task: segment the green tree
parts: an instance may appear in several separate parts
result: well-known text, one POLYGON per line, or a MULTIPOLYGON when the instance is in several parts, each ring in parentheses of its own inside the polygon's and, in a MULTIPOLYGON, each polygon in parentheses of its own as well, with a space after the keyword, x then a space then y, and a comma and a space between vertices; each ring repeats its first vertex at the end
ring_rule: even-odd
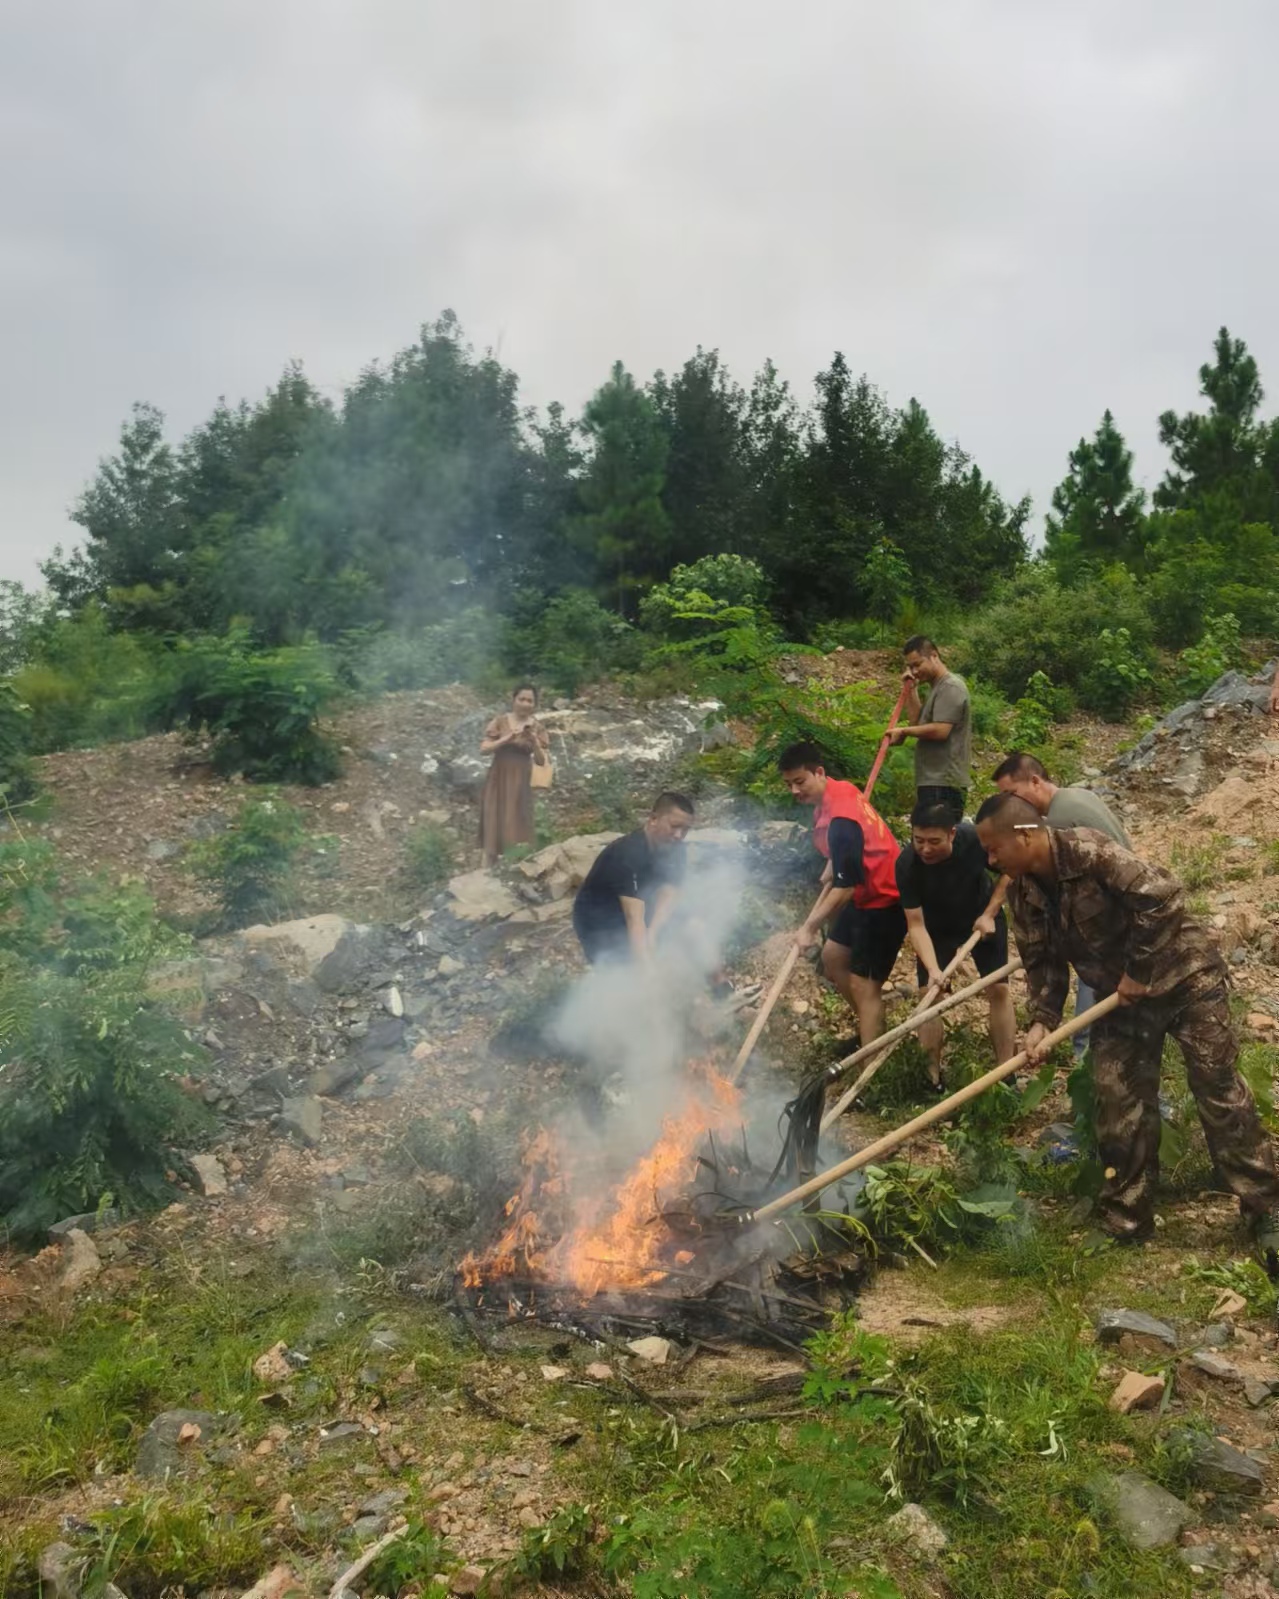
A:
POLYGON ((1069 474, 1052 493, 1053 513, 1046 518, 1045 554, 1060 577, 1067 581, 1077 576, 1085 564, 1119 561, 1136 568, 1141 548, 1144 523, 1144 495, 1132 482, 1133 457, 1107 408, 1092 440, 1082 439, 1069 456, 1069 474))
POLYGON ((609 380, 586 405, 581 428, 589 446, 580 491, 581 512, 570 526, 573 544, 593 565, 598 593, 612 601, 623 616, 633 614, 639 593, 669 568, 670 526, 662 501, 669 442, 653 401, 618 361, 609 380))
POLYGON ((900 549, 891 539, 885 537, 878 540, 869 553, 863 567, 862 584, 866 599, 867 614, 884 625, 891 623, 897 615, 910 590, 911 570, 900 549))
POLYGON ((662 499, 671 529, 671 558, 685 565, 704 556, 733 549, 737 541, 749 483, 745 433, 747 396, 725 371, 717 351, 699 349, 670 381, 659 371, 648 390, 669 440, 662 499))
POLYGON ((138 403, 121 431, 119 453, 100 462, 96 475, 77 500, 71 512, 72 519, 85 530, 89 542, 79 558, 64 561, 59 549, 42 570, 53 591, 64 604, 77 606, 93 595, 103 599, 110 588, 145 584, 157 586, 173 578, 179 569, 185 538, 178 491, 178 472, 174 454, 164 438, 164 416, 154 406, 138 403))
POLYGON ((1257 420, 1264 394, 1257 363, 1242 340, 1233 338, 1223 326, 1214 343, 1215 360, 1200 367, 1200 392, 1210 404, 1206 413, 1165 411, 1159 419, 1159 439, 1168 448, 1173 463, 1155 494, 1156 505, 1165 510, 1195 509, 1214 496, 1227 496, 1241 521, 1274 521, 1277 482, 1263 470, 1262 459, 1271 447, 1273 433, 1257 420))

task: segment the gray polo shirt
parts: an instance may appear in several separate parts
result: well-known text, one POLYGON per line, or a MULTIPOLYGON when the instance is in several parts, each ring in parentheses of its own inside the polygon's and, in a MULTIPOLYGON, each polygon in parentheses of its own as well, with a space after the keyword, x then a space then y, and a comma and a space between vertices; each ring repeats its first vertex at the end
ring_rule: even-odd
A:
POLYGON ((1044 817, 1052 828, 1090 827, 1104 833, 1125 849, 1131 851, 1132 845, 1122 825, 1099 796, 1084 787, 1058 787, 1044 817))
POLYGON ((916 739, 915 744, 915 779, 917 787, 938 786, 967 790, 971 779, 971 719, 968 689, 963 679, 955 673, 948 672, 932 686, 920 710, 919 723, 944 722, 952 724, 950 734, 943 740, 916 739))

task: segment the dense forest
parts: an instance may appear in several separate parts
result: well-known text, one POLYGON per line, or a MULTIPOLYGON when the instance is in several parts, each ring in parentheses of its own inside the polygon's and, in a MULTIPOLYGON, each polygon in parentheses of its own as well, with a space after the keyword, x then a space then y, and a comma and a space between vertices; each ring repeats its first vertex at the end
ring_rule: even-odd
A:
MULTIPOLYGON (((1170 464, 1150 504, 1133 483, 1133 457, 1111 412, 1070 452, 1038 552, 1031 549, 1029 500, 1008 501, 957 444, 944 442, 918 400, 898 409, 837 352, 802 400, 769 363, 743 387, 714 352, 700 349, 677 371, 641 383, 618 362, 576 419, 554 404, 541 416, 520 404, 518 377, 490 353, 476 354, 449 312, 388 363, 371 365, 335 405, 294 365, 258 403, 221 401, 186 438, 171 441, 157 409, 139 403, 72 510, 84 543, 46 562, 44 593, 0 589, 0 764, 27 751, 179 724, 225 730, 246 695, 290 696, 300 726, 337 690, 419 686, 463 676, 490 686, 516 671, 571 690, 589 676, 635 670, 683 646, 685 670, 748 662, 791 643, 889 643, 925 627, 1009 702, 1048 683, 1058 710, 1076 701, 1110 716, 1150 703, 1279 634, 1279 419, 1263 419, 1261 376, 1245 345, 1222 328, 1201 374, 1202 409, 1159 418, 1170 464)), ((252 751, 233 762, 254 772, 252 751)))

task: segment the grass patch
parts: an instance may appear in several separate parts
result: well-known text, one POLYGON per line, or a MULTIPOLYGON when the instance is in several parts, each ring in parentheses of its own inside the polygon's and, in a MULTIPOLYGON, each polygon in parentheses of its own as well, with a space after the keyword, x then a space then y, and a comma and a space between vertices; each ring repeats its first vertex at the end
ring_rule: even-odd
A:
POLYGON ((1185 888, 1191 892, 1210 887, 1222 878, 1224 858, 1231 846, 1229 836, 1214 832, 1206 842, 1179 840, 1173 843, 1170 858, 1170 870, 1181 879, 1185 888))

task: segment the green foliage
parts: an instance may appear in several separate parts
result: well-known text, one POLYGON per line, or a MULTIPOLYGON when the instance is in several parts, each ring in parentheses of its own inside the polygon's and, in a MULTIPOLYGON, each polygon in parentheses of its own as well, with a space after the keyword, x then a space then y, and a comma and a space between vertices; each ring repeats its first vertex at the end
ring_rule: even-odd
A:
POLYGON ((1234 614, 1228 612, 1207 618, 1202 636, 1197 643, 1182 651, 1177 658, 1177 691, 1185 698, 1196 698, 1203 694, 1223 673, 1239 664, 1242 658, 1239 620, 1234 614))
POLYGON ((592 1510, 589 1506, 567 1505, 558 1510, 541 1526, 527 1531, 522 1538, 519 1549, 511 1561, 511 1570, 521 1581, 536 1582, 575 1578, 584 1573, 591 1557, 595 1526, 592 1510))
POLYGON ((876 541, 868 553, 863 566, 862 579, 868 615, 886 626, 896 618, 909 592, 912 579, 911 569, 900 548, 890 538, 884 537, 876 541))
POLYGON ((29 707, 22 702, 10 684, 0 681, 0 807, 19 803, 29 798, 36 790, 34 772, 28 756, 31 740, 31 715, 29 707))
POLYGON ((1014 703, 1024 695, 1033 673, 1040 671, 1056 685, 1074 690, 1087 708, 1098 709, 1085 685, 1103 629, 1126 628, 1138 659, 1148 667, 1153 665, 1152 624, 1137 586, 1122 569, 1111 569, 1101 576, 1063 589, 1045 566, 1032 566, 997 591, 991 602, 979 612, 971 614, 956 638, 955 663, 962 672, 984 676, 1014 703))
POLYGON ((26 660, 11 680, 15 692, 31 711, 31 750, 41 752, 141 735, 156 726, 151 704, 166 669, 162 653, 152 641, 111 631, 105 611, 98 604, 89 604, 74 618, 49 618, 35 633, 28 646, 26 660))
POLYGON ((1051 496, 1055 514, 1046 518, 1045 554, 1061 582, 1070 584, 1090 570, 1119 562, 1135 567, 1142 550, 1144 494, 1132 486, 1132 456, 1107 409, 1092 441, 1082 439, 1070 456, 1070 474, 1051 496))
POLYGON ((1204 1314, 1210 1314, 1213 1302, 1225 1291, 1237 1293, 1247 1301, 1249 1314, 1266 1320, 1274 1314, 1276 1299, 1275 1286, 1261 1265, 1253 1259, 1238 1259, 1222 1264, 1201 1265, 1197 1258, 1191 1257, 1183 1263, 1182 1273, 1187 1280, 1202 1284, 1212 1292, 1205 1295, 1204 1314))
MULTIPOLYGON (((766 803, 789 803, 789 798, 775 766, 778 755, 794 741, 812 741, 823 753, 829 775, 864 784, 891 714, 892 704, 865 683, 831 688, 814 679, 798 685, 785 684, 775 675, 755 702, 756 742, 740 778, 747 792, 766 803)), ((885 760, 871 802, 885 816, 907 814, 913 805, 913 768, 908 751, 893 749, 885 760)))
POLYGON ((1061 718, 1062 695, 1042 671, 1035 671, 1030 678, 1024 695, 1017 701, 1008 731, 1010 747, 1025 751, 1038 750, 1047 744, 1052 724, 1061 718))
POLYGON ((361 692, 368 693, 438 687, 456 681, 486 685, 498 669, 503 639, 499 620, 480 607, 472 606, 440 621, 414 629, 397 630, 375 627, 349 632, 341 642, 340 655, 344 677, 361 692))
POLYGON ((977 739, 996 741, 1002 740, 1003 729, 1009 714, 1008 702, 997 688, 977 678, 969 678, 967 682, 970 696, 970 712, 972 732, 977 739))
POLYGON ((1228 835, 1213 833, 1208 840, 1200 842, 1179 838, 1174 840, 1170 854, 1170 868, 1187 890, 1192 891, 1215 885, 1221 879, 1225 854, 1231 848, 1228 835))
POLYGON ((407 870, 412 883, 421 889, 434 890, 443 885, 456 869, 457 849, 455 840, 447 830, 433 823, 419 823, 409 833, 406 845, 407 870))
POLYGON ((596 812, 600 830, 628 832, 634 827, 639 807, 627 773, 619 763, 605 762, 586 776, 584 787, 591 805, 596 812))
POLYGON ((738 611, 756 615, 764 610, 769 584, 758 562, 734 553, 704 557, 692 564, 675 566, 666 580, 653 586, 640 603, 640 621, 646 629, 666 639, 676 640, 716 631, 738 611))
POLYGON ((224 638, 205 637, 178 643, 174 683, 164 696, 163 711, 168 724, 212 735, 214 766, 223 773, 240 772, 253 781, 319 784, 335 777, 340 762, 333 742, 318 730, 318 719, 337 694, 337 683, 327 652, 313 644, 258 652, 242 629, 224 638))
POLYGON ((1096 640, 1092 662, 1080 685, 1080 697, 1084 703, 1114 721, 1122 720, 1137 699, 1149 691, 1153 682, 1153 675, 1146 663, 1144 652, 1136 645, 1128 627, 1113 628, 1102 628, 1096 640))
POLYGON ((362 1582, 371 1594, 397 1594, 411 1583, 417 1592, 433 1599, 447 1593, 447 1588, 433 1581, 434 1576, 449 1562, 442 1540, 420 1520, 412 1518, 402 1535, 376 1557, 366 1569, 362 1582))
POLYGON ((61 885, 49 847, 14 842, 0 845, 0 1068, 0 1218, 17 1236, 32 1237, 64 1215, 94 1209, 105 1196, 126 1209, 164 1199, 173 1146, 201 1137, 209 1118, 179 1087, 173 1075, 199 1058, 182 1031, 148 996, 148 976, 157 962, 181 948, 175 937, 157 921, 150 901, 136 886, 61 885))
POLYGON ((583 683, 638 667, 642 651, 638 635, 621 617, 605 609, 588 591, 573 588, 548 600, 536 594, 524 594, 513 615, 504 644, 506 663, 513 674, 536 677, 545 685, 573 695, 583 683))
POLYGON ((157 1599, 187 1584, 204 1586, 251 1583, 259 1574, 267 1527, 265 1517, 222 1507, 200 1493, 161 1491, 109 1509, 95 1520, 85 1555, 85 1592, 93 1593, 109 1582, 122 1586, 132 1599, 157 1599))
POLYGON ((194 844, 188 855, 195 874, 216 894, 223 926, 242 927, 257 921, 277 919, 288 907, 295 859, 306 837, 301 813, 272 791, 247 800, 224 832, 194 844))

